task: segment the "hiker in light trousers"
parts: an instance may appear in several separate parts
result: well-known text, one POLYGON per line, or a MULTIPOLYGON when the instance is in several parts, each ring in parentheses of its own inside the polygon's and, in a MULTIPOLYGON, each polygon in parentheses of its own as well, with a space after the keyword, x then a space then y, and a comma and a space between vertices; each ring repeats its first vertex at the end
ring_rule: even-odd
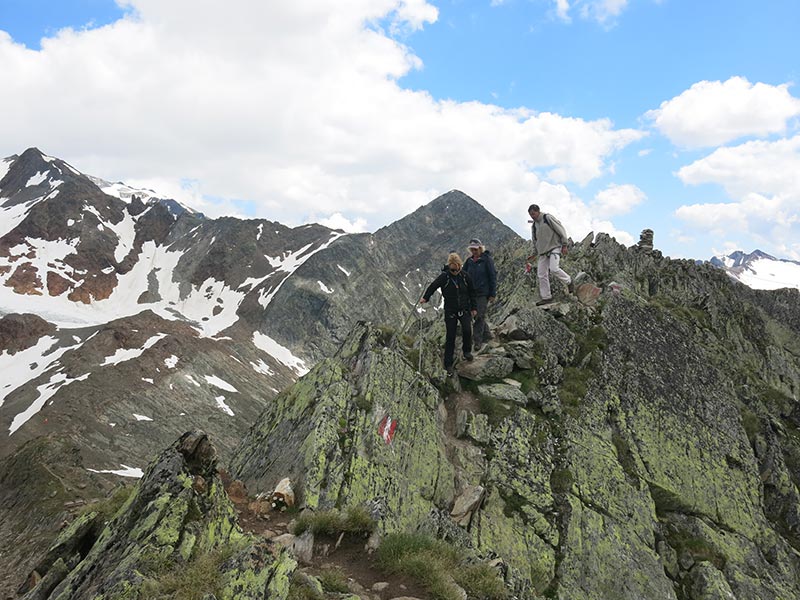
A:
POLYGON ((549 277, 550 273, 567 285, 570 293, 574 293, 571 277, 560 266, 560 257, 566 254, 568 237, 564 228, 558 219, 549 214, 542 213, 538 205, 532 203, 528 210, 531 219, 532 253, 528 258, 528 262, 538 257, 537 272, 541 299, 535 304, 539 306, 553 303, 549 277))

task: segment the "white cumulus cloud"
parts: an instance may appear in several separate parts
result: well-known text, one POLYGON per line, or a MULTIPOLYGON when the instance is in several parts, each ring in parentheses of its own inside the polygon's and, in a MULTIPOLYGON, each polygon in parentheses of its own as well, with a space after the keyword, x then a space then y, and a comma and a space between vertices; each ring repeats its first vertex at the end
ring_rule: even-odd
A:
POLYGON ((675 213, 688 227, 723 235, 751 234, 766 251, 796 259, 800 257, 800 134, 793 137, 772 142, 752 141, 733 147, 719 148, 708 156, 680 169, 677 175, 687 184, 717 184, 724 188, 732 201, 722 203, 700 203, 681 206, 675 213))
POLYGON ((624 11, 628 4, 629 0, 574 0, 571 4, 569 0, 554 0, 556 16, 561 20, 567 23, 572 22, 571 11, 576 12, 582 19, 595 21, 603 25, 608 25, 613 24, 614 20, 624 11))
POLYGON ((357 233, 367 231, 366 226, 367 225, 366 220, 359 218, 352 220, 348 219, 340 213, 336 212, 328 217, 317 219, 313 221, 332 229, 339 229, 349 233, 357 233))
POLYGON ((762 83, 752 84, 744 77, 732 77, 726 81, 699 81, 677 96, 662 103, 660 108, 646 112, 646 117, 653 121, 655 127, 677 145, 689 148, 717 146, 747 136, 763 137, 768 135, 785 133, 790 119, 800 114, 800 100, 789 93, 788 84, 774 86, 762 83))
POLYGON ((584 184, 607 173, 615 152, 645 135, 639 130, 615 128, 609 119, 587 120, 524 108, 508 109, 477 102, 438 101, 426 92, 402 89, 400 78, 423 63, 410 48, 393 36, 393 31, 418 29, 438 18, 436 8, 424 0, 373 0, 278 2, 231 0, 224 5, 190 0, 118 0, 131 11, 121 20, 100 28, 79 31, 63 30, 43 41, 41 51, 26 49, 0 30, 0 68, 4 80, 0 114, 14 116, 4 120, 0 151, 4 157, 34 145, 106 180, 145 183, 213 217, 227 214, 269 218, 291 225, 303 224, 309 215, 348 215, 338 223, 370 231, 401 217, 445 191, 458 187, 520 231, 525 232, 526 209, 536 191, 548 181, 553 185, 584 184))
POLYGON ((593 211, 601 213, 606 217, 627 214, 636 206, 643 202, 647 197, 645 193, 635 185, 629 184, 612 184, 607 187, 596 194, 592 206, 593 211))

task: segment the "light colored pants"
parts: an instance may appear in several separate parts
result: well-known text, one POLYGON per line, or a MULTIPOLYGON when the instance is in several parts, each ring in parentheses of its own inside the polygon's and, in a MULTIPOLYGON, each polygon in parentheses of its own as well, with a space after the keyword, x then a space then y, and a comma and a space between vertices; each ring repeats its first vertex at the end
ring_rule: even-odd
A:
POLYGON ((564 271, 560 267, 560 253, 554 251, 546 255, 538 255, 537 272, 541 299, 546 300, 552 297, 549 278, 549 273, 551 273, 566 284, 571 283, 571 277, 564 271))

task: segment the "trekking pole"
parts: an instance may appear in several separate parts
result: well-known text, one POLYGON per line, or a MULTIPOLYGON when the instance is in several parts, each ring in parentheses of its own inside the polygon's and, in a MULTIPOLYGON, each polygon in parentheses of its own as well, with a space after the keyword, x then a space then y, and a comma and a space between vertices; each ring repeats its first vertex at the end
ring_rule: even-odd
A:
POLYGON ((420 304, 419 298, 411 308, 411 311, 403 323, 401 327, 397 332, 397 337, 403 334, 408 326, 415 312, 418 312, 417 308, 420 304))

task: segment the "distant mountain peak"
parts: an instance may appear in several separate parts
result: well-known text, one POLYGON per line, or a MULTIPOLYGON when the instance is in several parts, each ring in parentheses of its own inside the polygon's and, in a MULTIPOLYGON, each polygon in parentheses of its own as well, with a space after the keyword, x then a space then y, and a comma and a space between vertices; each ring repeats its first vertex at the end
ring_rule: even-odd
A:
POLYGON ((755 289, 769 289, 792 288, 800 289, 800 262, 784 259, 780 259, 758 249, 748 253, 738 250, 726 255, 716 255, 707 262, 726 271, 730 277, 755 289))

